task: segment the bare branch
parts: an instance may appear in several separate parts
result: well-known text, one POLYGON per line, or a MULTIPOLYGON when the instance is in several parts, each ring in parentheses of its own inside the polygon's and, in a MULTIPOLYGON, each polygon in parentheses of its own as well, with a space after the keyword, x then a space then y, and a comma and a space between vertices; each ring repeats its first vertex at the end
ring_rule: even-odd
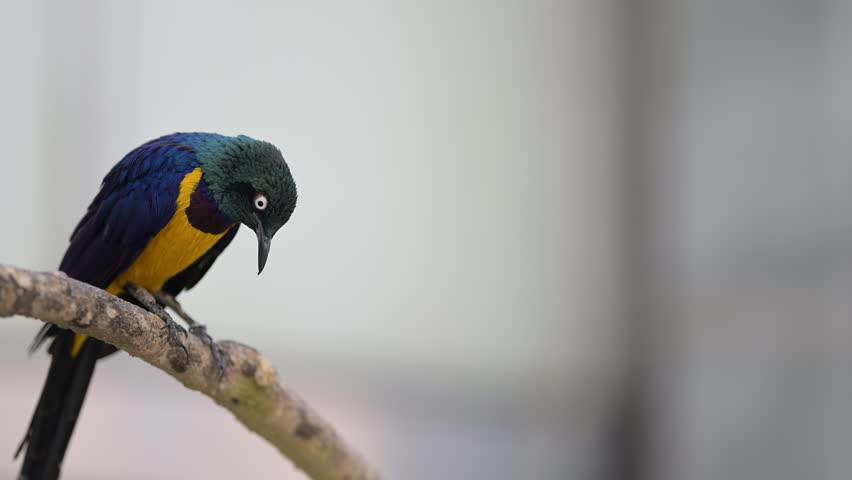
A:
POLYGON ((113 345, 170 374, 187 387, 203 393, 231 412, 248 428, 264 438, 315 480, 336 479, 379 479, 378 475, 353 451, 348 447, 331 426, 321 418, 296 394, 286 389, 279 383, 277 373, 268 360, 252 348, 232 341, 225 341, 220 344, 230 357, 224 377, 219 380, 219 371, 209 349, 201 340, 191 335, 185 342, 190 354, 188 359, 182 349, 169 343, 158 317, 102 290, 69 278, 61 272, 36 272, 0 264, 0 317, 22 315, 43 320, 82 334, 87 334, 113 345))

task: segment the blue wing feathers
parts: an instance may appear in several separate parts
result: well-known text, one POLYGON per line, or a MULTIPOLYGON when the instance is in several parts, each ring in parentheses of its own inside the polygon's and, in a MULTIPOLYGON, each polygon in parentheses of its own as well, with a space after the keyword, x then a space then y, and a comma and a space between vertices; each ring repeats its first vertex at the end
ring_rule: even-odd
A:
POLYGON ((171 135, 146 143, 128 154, 105 176, 100 190, 72 234, 71 242, 59 268, 70 276, 104 289, 137 258, 151 239, 167 224, 175 212, 180 183, 184 176, 198 165, 194 150, 177 140, 178 135, 171 135))

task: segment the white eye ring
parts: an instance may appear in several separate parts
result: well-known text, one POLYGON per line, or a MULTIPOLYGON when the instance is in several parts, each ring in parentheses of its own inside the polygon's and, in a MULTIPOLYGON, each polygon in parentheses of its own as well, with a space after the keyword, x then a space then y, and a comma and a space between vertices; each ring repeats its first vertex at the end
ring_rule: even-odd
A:
POLYGON ((262 193, 257 193, 254 197, 253 202, 254 208, 258 210, 258 211, 262 211, 266 209, 269 203, 268 198, 262 193))

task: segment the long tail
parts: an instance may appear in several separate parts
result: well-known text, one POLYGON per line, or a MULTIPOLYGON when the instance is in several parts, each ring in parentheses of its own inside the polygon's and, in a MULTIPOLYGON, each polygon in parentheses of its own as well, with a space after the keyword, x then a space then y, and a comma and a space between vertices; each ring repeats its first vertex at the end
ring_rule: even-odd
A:
POLYGON ((26 435, 14 456, 17 456, 26 445, 26 452, 20 475, 18 480, 54 480, 58 478, 62 461, 75 426, 97 359, 102 348, 102 342, 95 339, 77 335, 70 331, 53 327, 58 330, 50 351, 53 357, 41 395, 26 435))

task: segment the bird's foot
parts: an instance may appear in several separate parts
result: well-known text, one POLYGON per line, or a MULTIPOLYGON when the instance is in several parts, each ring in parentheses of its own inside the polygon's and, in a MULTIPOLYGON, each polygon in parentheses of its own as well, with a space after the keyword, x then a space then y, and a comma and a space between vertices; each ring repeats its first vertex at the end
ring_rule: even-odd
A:
POLYGON ((169 342, 173 345, 178 346, 182 349, 187 357, 189 357, 189 353, 184 341, 179 337, 182 333, 185 339, 187 336, 187 332, 185 328, 176 322, 164 311, 166 317, 160 316, 166 324, 161 329, 168 329, 169 342))
POLYGON ((182 307, 172 294, 160 291, 156 296, 157 301, 173 310, 179 316, 190 326, 189 331, 200 339, 210 350, 219 370, 219 379, 223 378, 225 373, 225 361, 228 356, 227 351, 221 348, 212 338, 207 332, 206 325, 193 319, 182 307))
POLYGON ((221 379, 225 374, 225 360, 228 356, 227 351, 222 348, 207 332, 206 325, 195 321, 190 327, 189 331, 200 339, 210 350, 214 360, 219 370, 219 378, 221 379))
POLYGON ((187 348, 180 336, 181 332, 186 339, 187 332, 182 326, 175 322, 162 306, 160 306, 152 295, 145 289, 133 283, 127 283, 124 288, 126 292, 136 300, 138 304, 150 312, 158 316, 164 323, 163 329, 168 329, 168 337, 169 341, 172 345, 180 347, 184 352, 187 358, 189 358, 189 353, 187 348))

